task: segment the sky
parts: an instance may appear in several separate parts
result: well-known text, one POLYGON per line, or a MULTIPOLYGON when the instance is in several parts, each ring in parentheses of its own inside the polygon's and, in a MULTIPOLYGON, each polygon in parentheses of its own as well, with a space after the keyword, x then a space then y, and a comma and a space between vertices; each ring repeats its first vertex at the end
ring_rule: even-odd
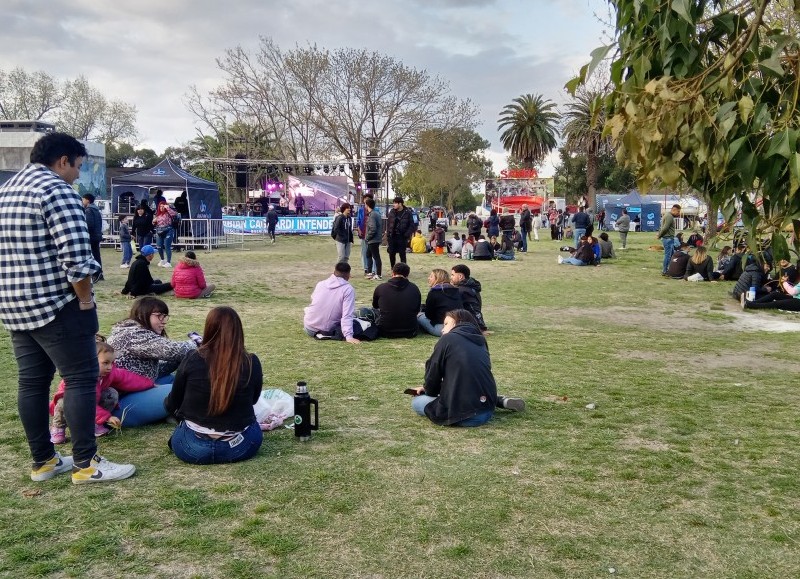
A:
MULTIPOLYGON (((254 53, 261 36, 270 36, 282 49, 311 43, 323 48, 354 47, 377 51, 447 80, 454 95, 471 101, 480 109, 479 133, 492 144, 487 154, 498 171, 505 167, 505 153, 500 143, 496 122, 503 107, 524 93, 540 94, 561 106, 569 100, 562 86, 588 61, 591 50, 609 41, 607 30, 598 17, 607 16, 607 4, 601 0, 295 0, 291 2, 268 0, 117 0, 108 3, 95 0, 53 0, 42 3, 17 0, 4 0, 4 15, 0 40, 0 69, 7 71, 19 66, 31 72, 42 70, 63 81, 83 75, 109 99, 121 99, 136 106, 140 146, 162 152, 166 147, 179 146, 196 136, 195 121, 183 102, 190 86, 195 85, 204 93, 222 83, 223 76, 215 62, 227 49, 239 46, 254 53)), ((554 155, 542 168, 542 176, 552 176, 554 155)))

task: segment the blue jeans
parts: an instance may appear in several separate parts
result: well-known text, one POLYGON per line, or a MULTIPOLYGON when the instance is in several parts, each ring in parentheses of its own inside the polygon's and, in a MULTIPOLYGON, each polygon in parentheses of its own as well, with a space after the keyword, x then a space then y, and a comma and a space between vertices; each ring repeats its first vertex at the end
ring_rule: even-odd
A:
POLYGON ((586 229, 584 228, 576 228, 574 231, 574 247, 576 248, 579 246, 580 242, 580 238, 586 234, 586 229))
POLYGON ((64 412, 73 442, 73 457, 75 462, 83 466, 96 454, 96 443, 94 434, 96 395, 96 386, 99 373, 95 336, 99 328, 97 310, 79 310, 79 299, 73 299, 45 326, 29 331, 11 331, 11 340, 18 367, 18 409, 34 462, 38 463, 46 461, 53 457, 55 450, 49 435, 49 413, 50 387, 56 368, 65 382, 64 412))
POLYGON ((177 426, 169 441, 169 446, 180 460, 192 464, 207 464, 230 463, 246 460, 256 455, 263 442, 263 434, 258 424, 255 421, 240 433, 241 438, 237 437, 230 441, 216 440, 193 431, 183 421, 177 426))
POLYGON ((662 273, 666 273, 668 269, 674 250, 675 246, 675 239, 672 237, 668 238, 663 238, 662 243, 664 250, 664 257, 662 267, 662 273))
POLYGON ((137 233, 136 240, 137 246, 140 252, 143 246, 152 244, 152 240, 153 236, 152 233, 148 233, 144 235, 138 235, 137 233))
POLYGON ((133 252, 130 240, 121 242, 122 250, 123 254, 121 264, 130 264, 133 256, 133 252))
POLYGON ((150 389, 125 395, 120 398, 118 407, 112 414, 121 419, 124 413, 123 427, 135 427, 162 421, 166 418, 168 414, 164 406, 164 400, 171 392, 174 375, 170 375, 159 378, 155 382, 156 386, 150 389))
POLYGON ((572 257, 567 257, 569 258, 564 258, 561 263, 563 265, 586 266, 586 262, 584 262, 576 258, 572 257))
MULTIPOLYGON (((450 426, 471 427, 475 427, 480 426, 488 422, 493 416, 493 410, 489 410, 472 417, 453 424, 450 426)), ((422 416, 426 416, 424 410, 427 405, 437 398, 423 394, 416 396, 412 400, 412 409, 418 414, 422 416)))
POLYGON ((418 316, 417 320, 419 327, 427 333, 439 337, 442 335, 442 330, 445 324, 433 324, 424 313, 418 316))
POLYGON ((172 253, 172 243, 174 235, 174 230, 170 227, 164 235, 158 234, 156 236, 158 252, 161 260, 165 260, 165 250, 166 252, 166 261, 171 263, 172 253))
POLYGON ((523 252, 527 252, 528 247, 527 245, 528 241, 527 237, 528 233, 529 230, 522 228, 521 229, 521 251, 523 252))
POLYGON ((376 264, 374 260, 370 266, 369 257, 369 248, 367 243, 365 239, 360 240, 362 262, 365 274, 368 273, 377 273, 376 264))

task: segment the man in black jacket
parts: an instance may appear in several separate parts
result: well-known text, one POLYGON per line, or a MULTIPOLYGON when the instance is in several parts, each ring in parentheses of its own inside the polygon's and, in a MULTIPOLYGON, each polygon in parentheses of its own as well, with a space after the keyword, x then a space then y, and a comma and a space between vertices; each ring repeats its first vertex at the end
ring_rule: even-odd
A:
POLYGON ((411 269, 404 263, 397 263, 392 268, 392 276, 388 281, 377 286, 374 291, 372 304, 378 311, 378 328, 380 337, 393 338, 411 338, 416 336, 418 328, 417 317, 421 304, 421 294, 419 288, 407 279, 411 269))
POLYGON ((577 213, 572 218, 574 229, 573 235, 574 237, 574 246, 578 247, 582 236, 587 235, 587 230, 592 224, 592 220, 586 212, 584 207, 580 206, 577 213))
MULTIPOLYGON (((82 196, 82 202, 84 207, 89 235, 91 249, 94 259, 102 266, 100 247, 102 239, 103 220, 99 209, 94 203, 96 198, 92 193, 87 193, 82 196)), ((94 281, 104 280, 102 271, 94 276, 94 281)))
POLYGON ((482 332, 487 332, 488 330, 482 315, 482 309, 481 286, 480 282, 470 277, 471 271, 465 264, 457 264, 451 268, 450 278, 451 284, 457 287, 461 295, 465 310, 469 312, 475 317, 482 332))
POLYGON ((388 212, 387 232, 388 250, 390 261, 390 265, 394 267, 396 260, 396 255, 399 254, 401 263, 406 263, 406 249, 410 239, 415 229, 411 212, 405 207, 402 197, 394 197, 393 204, 393 209, 388 212))

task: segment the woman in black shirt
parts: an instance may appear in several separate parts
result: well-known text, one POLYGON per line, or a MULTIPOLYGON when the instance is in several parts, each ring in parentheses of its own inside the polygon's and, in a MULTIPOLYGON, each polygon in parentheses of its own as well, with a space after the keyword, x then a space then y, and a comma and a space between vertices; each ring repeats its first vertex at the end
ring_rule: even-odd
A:
POLYGON ((241 319, 231 307, 216 307, 209 312, 205 324, 203 342, 198 350, 188 355, 178 368, 172 391, 165 401, 166 409, 181 421, 174 431, 169 443, 176 456, 186 462, 196 464, 228 463, 249 459, 257 453, 262 443, 263 436, 254 414, 253 406, 260 396, 263 377, 259 359, 245 350, 241 319))

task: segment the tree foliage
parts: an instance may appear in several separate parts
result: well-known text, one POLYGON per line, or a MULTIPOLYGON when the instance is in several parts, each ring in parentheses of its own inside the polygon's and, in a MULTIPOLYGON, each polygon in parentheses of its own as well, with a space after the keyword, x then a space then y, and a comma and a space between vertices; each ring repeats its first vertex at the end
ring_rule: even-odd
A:
MULTIPOLYGON (((554 178, 554 189, 559 196, 564 196, 569 203, 576 203, 588 188, 587 181, 587 158, 585 154, 574 152, 563 146, 559 151, 560 162, 555 171, 554 178)), ((607 151, 596 157, 596 183, 598 191, 604 191, 612 193, 626 193, 636 186, 636 179, 634 173, 629 169, 618 163, 613 152, 607 151)))
POLYGON ((526 94, 516 98, 501 111, 497 129, 502 131, 500 138, 504 148, 521 161, 525 167, 532 168, 543 160, 556 146, 557 127, 559 116, 555 108, 555 104, 539 95, 526 94))
POLYGON ((492 164, 484 155, 484 151, 490 147, 490 143, 473 130, 455 129, 443 130, 434 129, 425 131, 419 135, 414 154, 406 164, 404 170, 393 172, 393 188, 415 204, 422 205, 441 204, 454 211, 474 208, 475 203, 472 191, 473 185, 492 175, 492 164))
POLYGON ((11 120, 41 120, 54 123, 59 131, 67 132, 77 138, 102 142, 108 146, 136 140, 137 135, 136 126, 136 106, 120 101, 110 101, 82 76, 62 82, 42 71, 29 72, 21 68, 17 68, 7 73, 0 69, 0 118, 11 120))
POLYGON ((216 63, 225 76, 224 83, 205 97, 194 87, 187 98, 187 105, 200 121, 199 132, 219 133, 234 120, 257 128, 272 136, 282 159, 304 161, 322 158, 347 159, 352 165, 354 181, 360 181, 359 160, 370 154, 386 159, 389 165, 410 159, 422 132, 431 129, 474 128, 478 112, 472 104, 451 95, 448 83, 426 71, 412 68, 389 56, 361 49, 346 48, 329 50, 312 45, 284 51, 268 38, 262 38, 258 51, 252 55, 240 47, 228 50, 216 63))
POLYGON ((739 208, 753 240, 763 234, 771 235, 775 256, 786 257, 789 250, 780 230, 789 223, 794 223, 796 233, 800 233, 800 169, 798 93, 800 89, 800 55, 797 35, 785 33, 784 27, 797 31, 798 10, 776 10, 766 19, 768 7, 781 8, 768 0, 730 4, 717 1, 673 0, 668 4, 653 0, 610 0, 616 11, 616 36, 614 45, 593 51, 592 60, 568 86, 573 90, 614 47, 610 74, 615 90, 608 100, 610 115, 605 131, 618 146, 617 157, 637 168, 640 187, 644 189, 659 182, 676 186, 682 179, 706 197, 712 207, 719 205, 729 220, 739 208))

